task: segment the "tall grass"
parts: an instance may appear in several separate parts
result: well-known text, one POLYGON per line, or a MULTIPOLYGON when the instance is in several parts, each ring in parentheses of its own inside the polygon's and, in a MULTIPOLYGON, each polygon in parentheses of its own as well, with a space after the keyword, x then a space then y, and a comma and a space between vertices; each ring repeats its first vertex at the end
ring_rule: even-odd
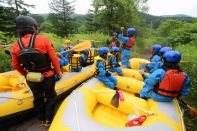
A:
MULTIPOLYGON (((187 97, 183 97, 184 101, 193 107, 197 108, 197 47, 194 45, 186 44, 188 45, 182 45, 178 46, 175 48, 176 50, 181 52, 182 56, 182 60, 187 61, 189 62, 185 63, 181 63, 181 66, 184 71, 188 74, 191 80, 191 84, 190 89, 191 89, 190 93, 187 97)), ((197 129, 197 117, 191 117, 190 115, 186 114, 184 115, 184 119, 186 126, 187 130, 190 131, 196 131, 197 129)))

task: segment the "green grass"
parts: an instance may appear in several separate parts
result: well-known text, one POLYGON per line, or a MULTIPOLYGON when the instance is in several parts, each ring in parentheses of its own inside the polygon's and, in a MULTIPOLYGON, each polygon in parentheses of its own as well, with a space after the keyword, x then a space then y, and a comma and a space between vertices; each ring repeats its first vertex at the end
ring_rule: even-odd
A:
MULTIPOLYGON (((189 95, 185 97, 182 97, 184 101, 193 107, 197 108, 197 47, 193 45, 189 45, 190 44, 186 45, 181 45, 175 48, 176 50, 181 52, 182 54, 182 60, 188 61, 188 63, 182 63, 181 66, 184 71, 188 74, 191 80, 191 91, 189 95)), ((190 113, 185 113, 184 115, 184 119, 186 126, 187 130, 190 131, 196 131, 197 129, 197 117, 193 117, 188 114, 190 113)))

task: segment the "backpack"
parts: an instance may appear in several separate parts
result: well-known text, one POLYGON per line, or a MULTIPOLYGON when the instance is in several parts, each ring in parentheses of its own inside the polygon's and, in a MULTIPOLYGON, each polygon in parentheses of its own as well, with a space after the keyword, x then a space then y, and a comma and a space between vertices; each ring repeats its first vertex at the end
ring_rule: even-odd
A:
POLYGON ((34 48, 34 44, 36 36, 35 32, 31 37, 29 43, 30 44, 26 47, 24 47, 24 43, 23 45, 21 38, 18 39, 18 44, 20 48, 19 57, 19 63, 25 71, 26 70, 36 72, 45 72, 51 70, 51 60, 50 62, 49 57, 47 53, 43 54, 39 51, 34 48))

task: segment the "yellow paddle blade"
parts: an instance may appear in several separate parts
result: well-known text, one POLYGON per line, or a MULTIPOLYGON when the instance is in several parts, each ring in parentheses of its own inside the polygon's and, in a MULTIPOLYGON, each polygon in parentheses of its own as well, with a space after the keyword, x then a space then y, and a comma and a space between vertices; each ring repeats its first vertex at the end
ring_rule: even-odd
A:
POLYGON ((192 107, 188 105, 187 106, 190 110, 190 115, 193 116, 197 116, 197 109, 192 107))
POLYGON ((91 41, 85 41, 83 42, 82 42, 74 46, 71 50, 78 51, 86 50, 87 49, 91 48, 91 41))

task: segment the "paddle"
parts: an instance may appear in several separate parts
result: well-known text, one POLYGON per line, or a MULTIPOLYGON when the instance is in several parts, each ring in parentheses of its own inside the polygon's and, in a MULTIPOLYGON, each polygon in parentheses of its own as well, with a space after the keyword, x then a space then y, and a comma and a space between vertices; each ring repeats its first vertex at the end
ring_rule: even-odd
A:
POLYGON ((181 103, 187 108, 190 110, 190 115, 193 116, 197 116, 197 109, 192 107, 187 104, 182 100, 178 97, 177 100, 181 103))
MULTIPOLYGON (((139 62, 139 64, 141 64, 146 65, 150 63, 151 64, 156 64, 158 62, 146 62, 148 63, 143 62, 139 62)), ((189 63, 189 61, 180 61, 180 63, 189 63)))
POLYGON ((89 40, 78 40, 84 42, 85 41, 89 41, 99 43, 103 43, 105 41, 101 41, 89 40))
POLYGON ((119 99, 118 90, 116 90, 114 96, 113 96, 111 101, 110 104, 115 107, 118 108, 119 104, 119 99))
POLYGON ((65 51, 59 53, 64 53, 70 51, 80 51, 85 50, 91 48, 91 41, 86 41, 82 42, 78 44, 76 44, 72 49, 65 51))

